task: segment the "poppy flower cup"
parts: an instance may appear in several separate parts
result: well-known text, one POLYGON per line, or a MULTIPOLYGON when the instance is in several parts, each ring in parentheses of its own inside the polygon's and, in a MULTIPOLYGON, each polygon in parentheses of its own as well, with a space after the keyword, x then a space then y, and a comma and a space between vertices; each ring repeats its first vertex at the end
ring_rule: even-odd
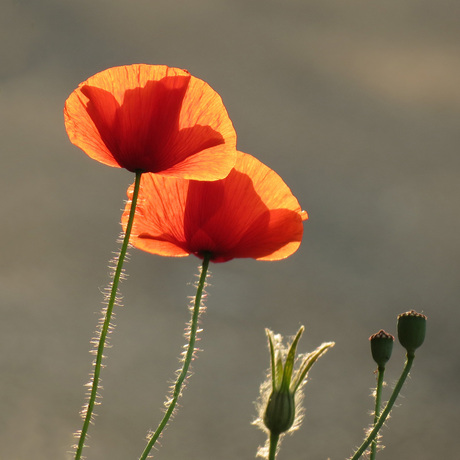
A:
POLYGON ((111 68, 98 73, 82 83, 74 90, 65 103, 64 115, 66 129, 71 142, 80 148, 90 157, 108 166, 124 168, 132 172, 148 172, 174 177, 199 180, 213 180, 225 178, 235 163, 236 134, 220 96, 205 82, 190 75, 188 71, 161 65, 136 64, 111 68))
MULTIPOLYGON (((300 245, 303 232, 303 220, 308 218, 289 188, 275 172, 249 154, 238 152, 235 166, 225 179, 212 182, 203 182, 179 179, 168 179, 148 173, 142 176, 138 203, 130 242, 137 248, 157 255, 178 257, 193 254, 201 258, 207 253, 212 262, 223 262, 236 258, 252 258, 260 260, 277 260, 286 258, 295 252, 300 245)), ((126 228, 131 205, 129 200, 122 217, 122 226, 126 228)), ((132 199, 133 189, 132 185, 128 190, 128 198, 132 199)))

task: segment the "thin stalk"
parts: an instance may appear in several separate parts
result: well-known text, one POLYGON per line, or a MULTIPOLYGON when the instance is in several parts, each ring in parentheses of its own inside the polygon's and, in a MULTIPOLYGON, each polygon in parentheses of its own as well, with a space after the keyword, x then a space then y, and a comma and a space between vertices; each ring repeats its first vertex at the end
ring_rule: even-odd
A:
MULTIPOLYGON (((380 416, 381 401, 382 393, 384 378, 385 366, 378 366, 378 372, 377 385, 375 399, 375 403, 374 420, 373 424, 376 425, 380 416)), ((371 447, 370 460, 375 460, 376 456, 377 446, 377 436, 372 442, 371 447)))
POLYGON ((409 373, 413 363, 415 357, 415 353, 407 353, 407 357, 404 369, 387 404, 377 422, 372 430, 366 439, 350 460, 358 460, 368 447, 371 442, 375 439, 378 433, 385 421, 387 417, 392 409, 395 402, 409 373))
POLYGON ((276 434, 270 433, 269 446, 269 455, 268 460, 275 460, 276 456, 277 447, 279 439, 279 434, 276 434))
POLYGON ((189 339, 185 356, 183 362, 183 366, 175 383, 172 398, 168 404, 168 408, 156 430, 150 438, 139 460, 145 460, 170 419, 173 413, 178 400, 180 396, 183 383, 187 375, 193 356, 197 332, 199 315, 201 307, 201 301, 211 255, 212 254, 206 253, 202 262, 201 273, 194 302, 190 327, 189 339))
POLYGON ((142 172, 136 172, 135 182, 129 217, 121 249, 118 258, 116 269, 113 278, 110 296, 108 302, 102 327, 100 331, 96 357, 94 363, 94 369, 90 394, 88 403, 86 407, 86 412, 82 429, 79 436, 79 440, 75 456, 75 460, 80 460, 85 443, 86 436, 90 425, 96 401, 100 378, 104 350, 109 329, 113 309, 116 299, 118 287, 127 250, 134 219, 142 172))

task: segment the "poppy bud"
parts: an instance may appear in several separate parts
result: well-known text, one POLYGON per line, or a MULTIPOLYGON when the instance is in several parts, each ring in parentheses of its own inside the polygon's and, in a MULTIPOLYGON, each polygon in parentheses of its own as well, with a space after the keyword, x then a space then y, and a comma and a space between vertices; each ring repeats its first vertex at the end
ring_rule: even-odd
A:
POLYGON ((425 338, 427 317, 412 310, 398 316, 398 338, 402 346, 406 349, 408 354, 414 354, 416 349, 421 346, 425 338))
POLYGON ((371 350, 372 356, 374 360, 378 366, 384 368, 386 363, 388 362, 391 356, 393 347, 394 337, 390 334, 386 333, 384 330, 380 330, 379 332, 373 335, 369 338, 371 346, 371 350))
POLYGON ((315 362, 330 348, 335 345, 332 341, 324 343, 311 353, 296 355, 297 345, 304 330, 303 325, 297 333, 289 347, 283 345, 281 335, 275 334, 270 330, 266 329, 270 354, 271 368, 269 379, 261 385, 261 393, 258 403, 259 416, 254 423, 272 436, 278 437, 287 432, 291 432, 299 427, 303 416, 303 410, 301 403, 303 396, 303 389, 309 371, 315 362))

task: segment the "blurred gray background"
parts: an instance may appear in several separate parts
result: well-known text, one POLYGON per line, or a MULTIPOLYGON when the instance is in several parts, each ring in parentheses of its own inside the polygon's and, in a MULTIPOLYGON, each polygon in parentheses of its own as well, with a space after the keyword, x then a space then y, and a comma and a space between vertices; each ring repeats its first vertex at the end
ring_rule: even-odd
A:
MULTIPOLYGON (((336 346, 312 370, 305 400, 307 415, 301 430, 285 441, 279 459, 344 459, 351 455, 371 419, 371 389, 375 384, 367 337, 382 328, 395 334, 396 315, 412 308, 429 315, 428 338, 418 353, 412 374, 383 433, 384 450, 378 459, 428 460, 453 457, 458 450, 460 394, 459 388, 460 162, 459 149, 460 93, 460 2, 452 0, 227 0, 78 0, 2 0, 0 23, 0 79, 1 184, 0 455, 1 460, 68 459, 73 432, 81 427, 79 412, 90 367, 89 343, 99 317, 103 290, 109 281, 108 261, 118 249, 119 223, 126 188, 134 179, 127 171, 106 167, 90 159, 67 140, 62 113, 65 99, 81 81, 110 66, 134 63, 164 64, 185 68, 220 92, 238 133, 238 149, 255 155, 283 177, 310 215, 301 249, 288 260, 270 263, 243 259, 213 266, 199 356, 176 418, 166 432, 156 459, 221 460, 252 459, 265 436, 249 423, 256 417, 253 403, 269 363, 264 327, 289 336, 303 323, 306 329, 299 351, 310 351, 323 341, 336 340, 336 346)), ((188 319, 187 296, 193 295, 197 258, 167 259, 131 250, 127 279, 121 286, 125 307, 116 309, 116 326, 103 375, 103 401, 85 453, 92 460, 126 460, 139 458, 147 430, 157 425, 164 396, 178 364, 184 324, 188 319)), ((403 366, 404 352, 397 344, 387 371, 387 396, 403 366)))

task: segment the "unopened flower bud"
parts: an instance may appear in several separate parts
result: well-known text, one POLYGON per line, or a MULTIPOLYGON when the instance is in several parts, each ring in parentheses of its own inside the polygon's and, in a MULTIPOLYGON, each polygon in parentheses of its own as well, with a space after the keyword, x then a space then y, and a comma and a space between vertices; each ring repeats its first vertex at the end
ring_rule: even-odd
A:
POLYGON ((272 392, 268 402, 263 421, 265 425, 273 435, 278 435, 289 430, 293 425, 295 418, 295 405, 294 394, 288 390, 286 391, 281 390, 272 392))
POLYGON ((398 338, 402 346, 407 350, 408 354, 414 354, 416 349, 421 346, 425 338, 427 317, 412 310, 398 316, 398 338))
POLYGON ((261 393, 258 403, 259 416, 254 423, 270 435, 265 446, 259 449, 258 455, 266 458, 271 437, 279 437, 287 432, 291 432, 299 427, 303 414, 303 409, 300 404, 303 398, 303 389, 309 371, 315 362, 330 348, 334 346, 334 342, 327 342, 320 345, 317 349, 310 353, 297 355, 297 345, 304 330, 303 325, 297 333, 289 347, 283 345, 281 335, 275 334, 271 331, 266 329, 270 354, 270 379, 261 385, 261 393))
POLYGON ((378 366, 384 368, 386 364, 390 358, 392 353, 394 338, 391 334, 386 333, 384 330, 380 330, 379 332, 373 335, 369 338, 371 346, 371 350, 372 356, 374 360, 378 366))

